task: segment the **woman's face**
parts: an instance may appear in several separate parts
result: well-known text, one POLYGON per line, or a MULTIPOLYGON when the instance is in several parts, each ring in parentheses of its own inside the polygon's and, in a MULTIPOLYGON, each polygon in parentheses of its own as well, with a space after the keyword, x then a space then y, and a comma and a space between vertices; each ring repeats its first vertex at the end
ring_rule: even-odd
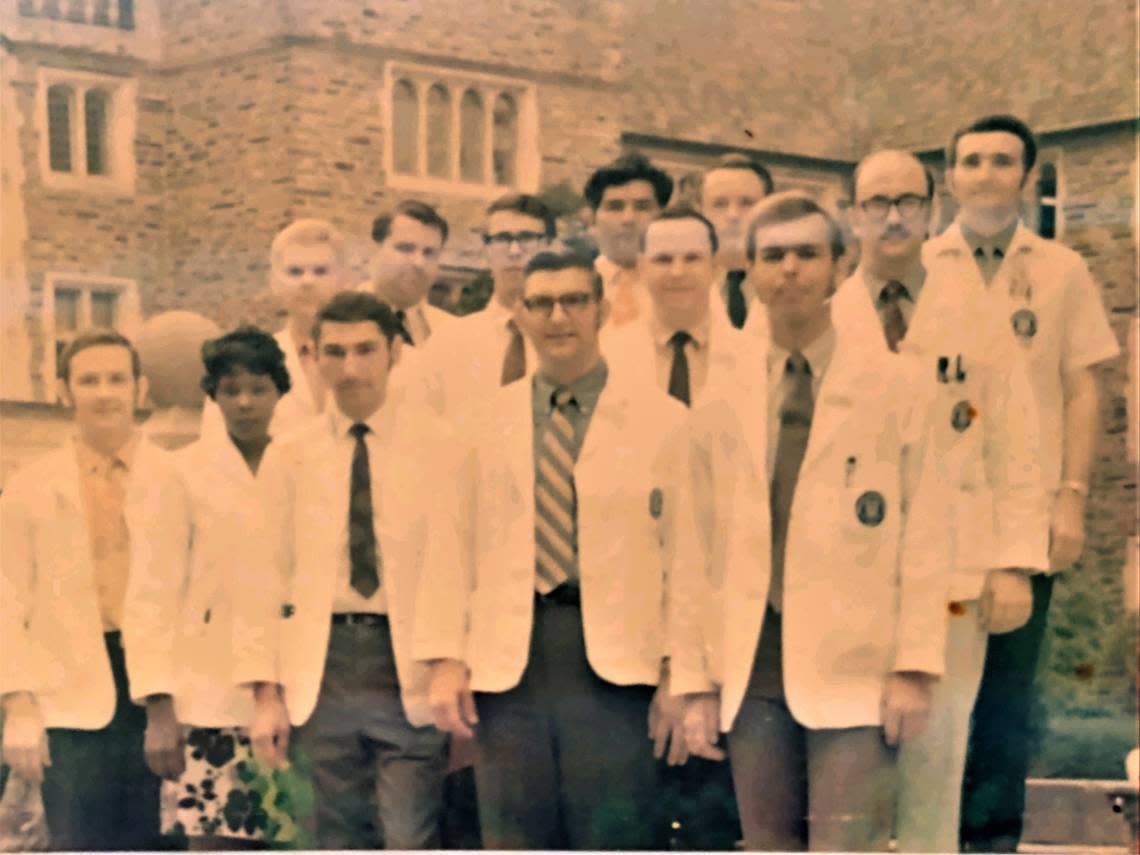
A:
POLYGON ((215 399, 222 413, 228 432, 233 439, 241 443, 264 441, 268 439, 268 431, 275 407, 281 396, 271 377, 266 374, 256 374, 243 367, 238 367, 219 379, 215 399))

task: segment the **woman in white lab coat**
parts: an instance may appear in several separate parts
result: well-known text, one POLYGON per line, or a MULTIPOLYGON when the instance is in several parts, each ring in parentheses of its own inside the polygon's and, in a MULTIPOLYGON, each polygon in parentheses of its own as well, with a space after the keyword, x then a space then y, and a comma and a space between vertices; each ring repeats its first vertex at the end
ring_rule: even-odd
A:
POLYGON ((177 514, 155 514, 154 519, 180 519, 179 555, 172 556, 163 578, 139 580, 150 588, 142 598, 153 606, 133 624, 134 637, 150 656, 164 656, 163 669, 185 740, 181 757, 172 757, 164 772, 162 832, 187 837, 192 850, 259 848, 266 842, 288 839, 295 830, 292 818, 274 809, 277 779, 265 777, 254 765, 246 727, 253 707, 250 687, 237 687, 229 671, 235 645, 231 606, 245 580, 254 577, 249 563, 266 560, 258 546, 261 522, 255 475, 270 438, 268 429, 278 400, 291 388, 283 353, 273 337, 255 328, 246 326, 203 345, 203 388, 221 412, 227 432, 212 433, 178 453, 183 489, 177 514))

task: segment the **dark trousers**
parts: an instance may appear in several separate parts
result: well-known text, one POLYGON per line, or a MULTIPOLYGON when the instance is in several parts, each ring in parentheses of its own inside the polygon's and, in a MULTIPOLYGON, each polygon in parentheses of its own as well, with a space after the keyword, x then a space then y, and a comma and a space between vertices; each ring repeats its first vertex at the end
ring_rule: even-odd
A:
POLYGON ((314 812, 305 825, 319 849, 413 849, 438 848, 443 780, 446 760, 444 736, 432 727, 413 727, 404 716, 388 622, 384 619, 370 624, 333 624, 317 706, 308 721, 296 730, 294 741, 299 763, 310 771, 314 792, 314 812))
POLYGON ((1025 800, 1025 783, 1030 757, 1038 740, 1030 716, 1036 695, 1035 679, 1054 581, 1053 577, 1038 574, 1032 577, 1033 609, 1030 620, 1021 630, 989 637, 981 686, 975 704, 963 786, 960 840, 963 852, 1015 852, 1020 841, 1025 800))
POLYGON ((659 828, 655 763, 647 733, 647 717, 653 686, 617 686, 600 679, 587 663, 580 606, 537 600, 528 663, 519 685, 506 692, 477 695, 479 758, 475 771, 484 846, 493 849, 628 849, 660 848, 662 842, 653 832, 659 828))
POLYGON ((885 851, 888 844, 896 790, 895 751, 885 744, 881 728, 809 729, 796 722, 784 700, 782 673, 782 626, 779 614, 768 608, 759 642, 749 687, 728 740, 745 845, 748 850, 885 851))
POLYGON ((104 635, 116 691, 116 707, 111 723, 99 730, 52 728, 47 731, 52 764, 46 768, 42 790, 46 820, 53 850, 137 850, 159 848, 159 800, 160 780, 146 766, 143 743, 146 723, 145 710, 131 702, 120 632, 104 635))

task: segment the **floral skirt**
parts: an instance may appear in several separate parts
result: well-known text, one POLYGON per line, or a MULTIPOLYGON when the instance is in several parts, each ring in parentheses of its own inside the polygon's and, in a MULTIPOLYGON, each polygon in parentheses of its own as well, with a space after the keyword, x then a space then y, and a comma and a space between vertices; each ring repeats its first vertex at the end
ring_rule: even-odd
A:
POLYGON ((186 769, 177 781, 164 781, 162 787, 162 833, 174 838, 212 836, 287 844, 298 840, 298 818, 311 807, 311 792, 307 781, 290 769, 269 771, 259 768, 253 758, 248 731, 244 728, 187 728, 185 753, 186 769))

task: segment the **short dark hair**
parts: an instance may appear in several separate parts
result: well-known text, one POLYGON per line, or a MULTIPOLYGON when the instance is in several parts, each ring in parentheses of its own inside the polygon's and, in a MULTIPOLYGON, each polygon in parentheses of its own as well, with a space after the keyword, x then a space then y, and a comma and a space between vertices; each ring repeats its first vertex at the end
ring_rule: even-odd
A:
POLYGON ((830 249, 833 259, 837 259, 844 254, 846 248, 842 231, 835 217, 809 195, 800 191, 785 191, 768 196, 758 204, 748 225, 747 238, 747 258, 750 262, 754 261, 756 253, 756 234, 759 228, 766 226, 794 221, 817 214, 823 217, 828 224, 830 249))
POLYGON ((390 233, 392 223, 397 216, 405 216, 437 230, 441 236, 441 244, 447 241, 449 230, 448 223, 437 211, 434 207, 418 200, 411 199, 402 201, 390 212, 379 215, 373 220, 371 236, 375 243, 383 243, 390 233))
POLYGON ((652 185, 655 197, 659 207, 663 208, 667 205, 672 194, 674 183, 672 178, 666 173, 652 164, 643 154, 633 152, 621 156, 612 162, 597 169, 586 182, 583 193, 593 211, 597 211, 607 188, 621 186, 637 180, 647 181, 652 185))
POLYGON ((321 307, 317 314, 313 327, 312 334, 314 341, 319 343, 321 326, 324 322, 341 323, 352 323, 368 321, 375 322, 390 346, 395 337, 401 334, 402 326, 393 309, 370 293, 361 291, 346 291, 339 293, 321 307))
POLYGON ((973 133, 1007 132, 1016 136, 1023 142, 1023 172, 1027 173, 1035 165, 1037 153, 1037 144, 1033 133, 1026 123, 1014 116, 1006 114, 996 114, 980 118, 966 126, 958 129, 954 132, 945 152, 947 166, 952 169, 956 163, 956 147, 961 137, 973 133))
POLYGON ((537 197, 529 194, 517 193, 512 193, 500 197, 490 204, 486 210, 487 216, 500 211, 510 211, 543 221, 545 237, 549 240, 553 240, 556 236, 557 231, 555 215, 543 201, 537 197))
POLYGON ((277 341, 269 334, 253 326, 243 326, 231 332, 203 343, 201 353, 205 373, 201 380, 201 388, 211 399, 215 399, 220 380, 238 369, 244 369, 250 373, 270 377, 281 396, 291 389, 291 380, 285 365, 285 356, 277 341))
POLYGON ((542 271, 557 271, 573 269, 583 270, 590 275, 594 297, 600 300, 604 294, 602 278, 596 269, 593 260, 586 254, 579 251, 569 250, 561 251, 542 251, 533 256, 527 264, 524 271, 524 279, 529 278, 532 273, 542 271))
MULTIPOLYGON (((718 249, 718 239, 715 227, 700 211, 687 204, 680 204, 670 207, 661 212, 652 220, 650 224, 661 221, 691 219, 699 222, 704 225, 707 230, 712 254, 715 255, 718 249)), ((641 248, 643 252, 646 244, 646 237, 644 233, 640 239, 641 248)))
POLYGON ((768 169, 758 161, 745 154, 736 152, 731 152, 721 156, 716 163, 706 169, 704 174, 717 170, 745 170, 753 172, 763 184, 765 196, 773 193, 775 188, 773 179, 768 169))
POLYGON ((934 199, 935 180, 932 171, 914 153, 901 150, 886 149, 872 152, 867 155, 858 162, 850 179, 850 201, 856 202, 858 177, 866 162, 876 156, 890 152, 901 155, 909 155, 923 170, 926 186, 926 199, 934 199))
POLYGON ((64 347, 58 359, 57 375, 65 384, 69 383, 71 362, 76 354, 93 347, 102 346, 119 346, 127 349, 131 357, 132 372, 135 380, 138 380, 142 372, 140 356, 135 346, 127 337, 116 331, 108 329, 93 329, 80 332, 64 347))

